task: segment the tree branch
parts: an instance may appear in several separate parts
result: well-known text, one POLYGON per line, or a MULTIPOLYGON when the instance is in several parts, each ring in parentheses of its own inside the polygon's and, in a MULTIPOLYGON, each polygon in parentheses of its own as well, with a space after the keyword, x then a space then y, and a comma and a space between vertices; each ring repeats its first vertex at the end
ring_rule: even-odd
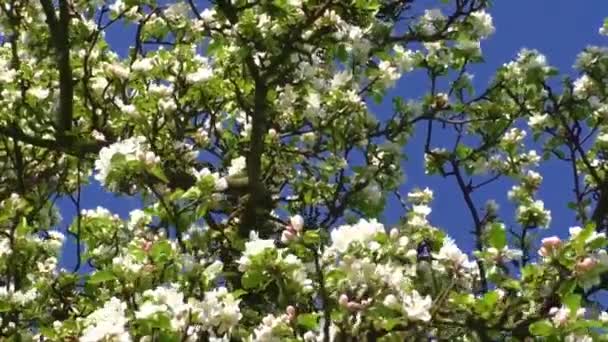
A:
POLYGON ((60 91, 59 106, 56 115, 57 135, 61 138, 65 138, 65 133, 71 130, 73 115, 73 80, 72 71, 70 63, 70 52, 69 33, 70 13, 68 0, 59 0, 59 19, 55 13, 55 8, 51 0, 39 0, 46 16, 46 21, 49 28, 51 37, 56 54, 57 65, 59 73, 59 85, 60 91))

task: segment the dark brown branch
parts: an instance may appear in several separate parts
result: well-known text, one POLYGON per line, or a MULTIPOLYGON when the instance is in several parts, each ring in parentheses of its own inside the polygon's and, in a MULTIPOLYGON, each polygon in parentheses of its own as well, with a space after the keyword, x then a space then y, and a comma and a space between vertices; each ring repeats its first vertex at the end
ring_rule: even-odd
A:
POLYGON ((98 153, 100 149, 109 144, 104 142, 75 142, 71 143, 61 140, 54 140, 30 136, 17 127, 13 126, 9 127, 4 126, 0 126, 0 134, 14 139, 14 140, 23 142, 30 145, 55 151, 62 152, 79 157, 87 154, 98 153))
POLYGON ((59 73, 59 85, 60 91, 59 106, 56 115, 57 135, 61 138, 65 137, 65 133, 70 131, 73 118, 73 80, 72 71, 70 63, 70 49, 69 34, 70 12, 68 0, 59 0, 59 19, 55 13, 55 8, 51 0, 40 0, 42 6, 45 14, 56 55, 57 65, 59 73))

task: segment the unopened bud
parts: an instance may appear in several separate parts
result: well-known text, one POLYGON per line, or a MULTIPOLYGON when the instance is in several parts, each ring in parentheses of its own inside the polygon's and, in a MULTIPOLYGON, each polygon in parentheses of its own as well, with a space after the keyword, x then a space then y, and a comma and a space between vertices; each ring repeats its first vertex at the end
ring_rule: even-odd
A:
POLYGON ((392 228, 390 231, 389 235, 391 239, 396 240, 399 236, 399 230, 396 228, 392 228))
POLYGON ((289 320, 294 320, 296 316, 296 310, 294 306, 290 305, 286 308, 287 317, 288 315, 289 320))
POLYGON ((341 294, 339 298, 338 303, 341 305, 339 306, 347 307, 349 300, 348 296, 345 294, 341 294))
POLYGON ((296 237, 296 236, 293 231, 289 230, 284 230, 281 235, 281 242, 286 243, 287 243, 294 240, 296 237))
POLYGON ((295 215, 290 218, 290 223, 292 228, 296 230, 297 232, 301 232, 303 230, 304 224, 304 220, 302 216, 300 215, 295 215))
POLYGON ((560 238, 556 236, 552 236, 552 237, 545 238, 541 240, 541 247, 538 252, 541 256, 545 257, 549 256, 557 249, 558 249, 561 244, 561 242, 560 238))
POLYGON ((580 261, 575 265, 575 269, 576 273, 583 274, 590 271, 591 270, 596 266, 597 262, 596 260, 590 257, 587 257, 580 261))
POLYGON ((362 309, 362 305, 359 303, 352 301, 350 302, 348 302, 346 306, 349 311, 358 311, 362 309))

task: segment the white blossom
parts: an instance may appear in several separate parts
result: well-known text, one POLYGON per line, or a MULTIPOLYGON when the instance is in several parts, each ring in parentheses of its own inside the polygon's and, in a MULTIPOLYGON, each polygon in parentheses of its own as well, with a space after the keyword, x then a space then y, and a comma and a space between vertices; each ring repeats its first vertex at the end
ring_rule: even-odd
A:
POLYGON ((543 114, 535 113, 529 118, 528 123, 529 126, 534 129, 542 129, 548 126, 549 124, 550 117, 547 113, 543 114))
POLYGON ((240 270, 245 271, 250 263, 250 258, 257 255, 261 253, 267 249, 275 249, 275 244, 274 240, 266 239, 259 239, 257 232, 251 230, 250 234, 249 241, 245 243, 245 250, 242 256, 238 261, 240 270))
POLYGON ((128 79, 130 74, 129 70, 123 66, 119 64, 115 63, 105 63, 104 65, 104 69, 107 75, 115 77, 124 80, 128 79))
POLYGON ((152 152, 147 150, 147 144, 144 137, 139 136, 117 142, 100 150, 99 157, 95 162, 95 168, 96 172, 95 179, 107 186, 106 179, 111 171, 112 165, 112 158, 116 155, 121 155, 125 157, 127 161, 139 159, 146 162, 147 165, 158 163, 159 159, 152 152))
POLYGON ((425 10, 424 15, 420 18, 420 22, 419 24, 421 29, 424 34, 428 35, 432 35, 438 32, 446 18, 442 13, 440 9, 433 9, 429 10, 425 10))
POLYGON ((50 90, 46 88, 36 87, 34 87, 27 90, 27 94, 28 94, 39 100, 43 100, 47 98, 50 94, 50 90))
POLYGON ((401 75, 398 70, 391 62, 387 61, 381 61, 378 66, 380 73, 380 81, 384 87, 388 88, 394 86, 395 82, 401 77, 401 75))
POLYGON ((479 10, 471 13, 470 18, 473 24, 473 29, 476 35, 482 38, 486 38, 487 37, 494 33, 495 29, 494 27, 492 18, 490 14, 483 10, 479 10))
POLYGON ((85 342, 94 342, 110 340, 120 342, 131 342, 131 337, 125 328, 127 321, 125 315, 125 311, 127 307, 125 303, 114 297, 112 297, 109 301, 105 303, 103 307, 95 311, 85 318, 85 323, 86 327, 83 332, 80 341, 85 342))
POLYGON ((340 252, 344 253, 352 243, 357 242, 365 246, 371 241, 376 234, 385 232, 383 225, 374 220, 368 221, 361 219, 356 225, 344 225, 337 228, 331 232, 332 248, 340 252))
POLYGON ((236 175, 240 173, 245 170, 246 166, 246 161, 245 157, 241 156, 232 160, 229 167, 228 166, 228 171, 227 171, 229 176, 236 175))
POLYGON ((445 237, 442 246, 437 254, 434 254, 434 257, 439 260, 444 260, 449 262, 456 269, 465 268, 470 268, 470 263, 467 255, 460 250, 456 245, 454 240, 448 237, 445 237))
POLYGON ((143 297, 147 299, 139 306, 139 310, 135 314, 136 319, 145 319, 157 313, 161 313, 169 318, 171 324, 171 328, 175 331, 181 330, 188 322, 188 313, 190 309, 190 305, 184 302, 184 295, 174 283, 168 286, 161 286, 151 290, 147 290, 143 293, 143 297))
POLYGON ((275 336, 275 332, 282 330, 281 327, 285 327, 289 324, 288 315, 283 315, 276 317, 270 313, 262 319, 262 323, 258 327, 254 329, 253 335, 251 339, 252 342, 279 342, 283 340, 282 336, 275 336))
POLYGON ((405 295, 403 299, 403 309, 407 315, 408 319, 414 320, 418 320, 422 321, 427 322, 431 319, 430 310, 432 306, 432 299, 429 295, 422 297, 415 289, 409 294, 405 295))
POLYGON ((593 80, 586 74, 584 74, 576 80, 574 81, 573 86, 573 95, 576 97, 580 98, 584 98, 588 96, 590 91, 593 89, 593 80))
POLYGON ((144 58, 136 60, 131 66, 131 69, 136 72, 145 73, 146 73, 152 70, 154 66, 153 61, 151 58, 144 58))
POLYGON ((242 317, 239 306, 240 300, 236 299, 233 295, 229 293, 225 287, 220 287, 205 293, 204 300, 200 302, 190 298, 189 303, 192 309, 192 313, 196 316, 196 322, 202 325, 205 330, 210 330, 215 327, 220 334, 230 332, 238 323, 242 317))
POLYGON ((187 82, 191 84, 195 84, 198 83, 203 82, 210 79, 213 75, 213 69, 207 65, 203 65, 194 72, 187 75, 186 78, 187 82))

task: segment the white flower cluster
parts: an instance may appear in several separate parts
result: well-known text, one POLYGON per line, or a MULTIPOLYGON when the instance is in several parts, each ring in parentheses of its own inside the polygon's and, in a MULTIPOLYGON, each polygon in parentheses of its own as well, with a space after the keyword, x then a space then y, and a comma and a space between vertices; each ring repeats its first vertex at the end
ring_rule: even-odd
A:
POLYGON ((483 10, 482 10, 471 13, 470 18, 473 25, 473 33, 481 38, 486 38, 494 33, 495 29, 493 24, 493 20, 490 14, 483 10))
POLYGON ((17 71, 11 67, 9 60, 7 59, 0 58, 0 84, 12 82, 16 77, 17 73, 17 71))
MULTIPOLYGON (((358 26, 352 25, 344 21, 340 18, 336 26, 338 26, 338 30, 335 35, 337 39, 342 40, 347 44, 347 51, 351 51, 356 58, 362 58, 366 57, 372 46, 370 41, 365 36, 367 30, 365 30, 358 26)), ((340 17, 334 12, 336 18, 340 17)))
POLYGON ((261 265, 260 262, 254 263, 253 259, 265 251, 270 250, 276 250, 275 241, 268 239, 259 239, 257 232, 253 231, 250 234, 250 240, 245 243, 245 250, 238 261, 238 267, 241 272, 246 272, 255 268, 267 268, 272 266, 284 273, 284 277, 292 281, 300 287, 304 293, 312 291, 312 280, 308 278, 306 265, 296 256, 292 254, 286 248, 278 249, 274 260, 264 260, 261 265))
POLYGON ((132 65, 131 64, 131 69, 133 72, 145 74, 149 72, 154 68, 154 64, 155 62, 153 58, 142 58, 134 61, 132 65))
POLYGON ((218 172, 211 172, 208 168, 204 168, 199 171, 193 170, 194 174, 197 180, 200 181, 207 177, 209 177, 213 180, 214 186, 215 191, 221 192, 227 189, 228 185, 227 181, 225 177, 221 177, 218 172))
POLYGON ((400 310, 404 312, 409 320, 428 322, 431 318, 430 310, 432 306, 432 299, 429 295, 422 297, 415 289, 410 293, 402 293, 399 298, 391 293, 384 298, 383 303, 386 307, 397 310, 400 310))
POLYGON ((575 97, 581 99, 586 98, 590 96, 594 88, 594 82, 588 74, 584 74, 575 80, 573 84, 573 88, 572 92, 575 97))
POLYGON ((354 225, 344 225, 332 230, 331 235, 332 244, 331 244, 330 248, 341 253, 346 252, 350 245, 356 243, 368 248, 374 248, 373 239, 378 233, 385 233, 383 225, 374 219, 369 221, 362 219, 354 225))
POLYGON ((103 307, 90 314, 84 321, 85 328, 79 340, 83 342, 98 342, 105 341, 130 342, 131 338, 126 329, 126 325, 128 321, 124 314, 127 307, 125 303, 114 297, 105 303, 103 307))
POLYGON ((143 293, 143 297, 147 299, 139 306, 139 310, 135 312, 135 319, 147 319, 158 314, 166 316, 171 321, 171 328, 175 331, 183 329, 187 323, 190 308, 184 301, 183 293, 180 292, 176 285, 172 285, 164 287, 158 287, 152 290, 148 290, 143 293))
POLYGON ((115 269, 118 268, 127 272, 134 274, 136 274, 141 271, 144 266, 144 264, 138 260, 135 256, 129 253, 124 253, 126 254, 116 256, 112 259, 112 263, 115 269))
POLYGON ((186 303, 183 293, 173 284, 144 292, 142 297, 146 298, 135 314, 135 318, 140 320, 153 319, 161 315, 169 319, 172 331, 181 331, 189 324, 190 334, 202 330, 214 335, 216 332, 221 335, 229 333, 242 317, 239 306, 239 301, 223 287, 206 292, 203 302, 190 297, 186 303))
POLYGON ((13 303, 20 306, 23 306, 33 302, 38 299, 39 293, 36 288, 31 288, 27 290, 15 290, 14 286, 12 283, 7 286, 0 287, 0 299, 5 303, 13 303))
POLYGON ((419 25, 420 29, 424 34, 429 35, 433 35, 439 32, 440 29, 442 29, 445 23, 446 19, 445 15, 442 13, 440 9, 432 9, 430 10, 425 10, 424 15, 420 18, 419 25))
POLYGON ((120 220, 119 216, 116 214, 112 214, 109 210, 104 207, 100 206, 99 206, 94 209, 84 209, 81 211, 81 215, 86 218, 93 218, 91 219, 100 218, 106 218, 116 220, 120 220))
POLYGON ((408 226, 420 228, 427 227, 429 224, 427 217, 431 212, 432 210, 428 205, 424 204, 412 204, 412 210, 408 213, 407 220, 408 226))
POLYGON ((145 137, 138 136, 117 142, 100 150, 99 157, 95 162, 95 168, 96 172, 95 179, 104 185, 112 188, 114 184, 108 184, 107 178, 112 170, 112 159, 117 155, 122 155, 127 161, 138 160, 142 162, 147 167, 153 166, 161 161, 159 157, 154 154, 154 152, 148 150, 148 146, 145 137))
MULTIPOLYGON (((48 246, 53 252, 58 253, 63 245, 63 244, 65 240, 65 235, 62 233, 58 231, 54 230, 47 232, 47 239, 45 240, 46 246, 48 246)), ((2 255, 2 251, 1 242, 0 243, 0 255, 2 255)))
POLYGON ((502 138, 501 143, 505 144, 506 145, 514 145, 521 144, 525 138, 527 134, 524 130, 514 127, 513 127, 504 134, 502 138))
POLYGON ((539 200, 534 200, 534 194, 539 188, 542 181, 542 176, 538 173, 529 169, 528 171, 521 179, 520 185, 514 185, 508 193, 508 198, 518 205, 516 212, 516 220, 522 225, 526 227, 535 227, 548 228, 551 220, 551 212, 545 209, 543 201, 539 200))
POLYGON ((407 194, 407 198, 410 203, 421 205, 428 205, 433 199, 433 192, 427 186, 425 189, 421 190, 415 190, 407 194))
POLYGON ((200 302, 192 299, 188 301, 192 309, 192 312, 195 317, 195 322, 203 329, 209 332, 216 331, 220 334, 228 334, 238 323, 242 317, 239 306, 240 300, 236 299, 225 287, 220 287, 205 293, 204 301, 200 302))
POLYGON ((462 271, 469 272, 474 272, 477 268, 477 264, 474 262, 469 260, 467 255, 461 251, 455 243, 454 240, 448 237, 445 237, 443 243, 443 244, 438 253, 434 254, 434 256, 437 260, 447 262, 450 268, 458 272, 462 271))
POLYGON ((541 200, 536 200, 534 201, 528 201, 521 203, 518 207, 516 211, 516 218, 519 223, 527 227, 531 226, 534 227, 548 228, 550 224, 551 220, 551 212, 544 208, 544 202, 541 200))
POLYGON ((127 224, 127 228, 131 231, 133 231, 144 228, 147 224, 151 223, 152 219, 149 215, 147 215, 144 211, 139 209, 135 209, 129 213, 129 219, 127 224))
POLYGON ((276 249, 275 241, 270 239, 260 239, 256 231, 250 231, 249 241, 245 242, 245 250, 242 255, 238 261, 239 265, 239 270, 242 272, 246 271, 248 267, 251 263, 251 258, 261 253, 267 249, 276 249))
POLYGON ((231 160, 231 161, 227 171, 229 176, 235 175, 239 174, 245 170, 246 166, 246 158, 242 156, 241 156, 231 160))
POLYGON ((401 73, 396 65, 395 65, 389 61, 383 60, 378 65, 379 75, 378 80, 384 88, 390 88, 394 86, 397 80, 401 79, 401 73))
POLYGON ((186 81, 190 84, 198 84, 206 81, 213 77, 213 70, 208 59, 204 57, 196 55, 193 60, 197 66, 196 70, 186 75, 186 81))
POLYGON ((546 57, 537 51, 536 50, 522 49, 515 60, 504 65, 504 72, 503 77, 508 80, 523 84, 525 81, 525 76, 530 72, 538 71, 543 74, 547 73, 549 69, 547 62, 546 57))
POLYGON ((551 126, 551 123, 549 114, 545 113, 545 114, 536 113, 532 115, 531 115, 529 119, 528 120, 528 125, 534 130, 541 130, 543 129, 551 126))
POLYGON ((291 331, 289 324, 290 319, 289 315, 285 314, 276 317, 272 314, 269 314, 262 319, 262 323, 254 329, 253 336, 249 337, 251 342, 277 342, 281 341, 288 336, 286 333, 291 331))
POLYGON ((0 257, 2 257, 6 256, 10 254, 12 250, 11 251, 11 246, 9 237, 7 236, 2 235, 1 237, 0 235, 0 257))

